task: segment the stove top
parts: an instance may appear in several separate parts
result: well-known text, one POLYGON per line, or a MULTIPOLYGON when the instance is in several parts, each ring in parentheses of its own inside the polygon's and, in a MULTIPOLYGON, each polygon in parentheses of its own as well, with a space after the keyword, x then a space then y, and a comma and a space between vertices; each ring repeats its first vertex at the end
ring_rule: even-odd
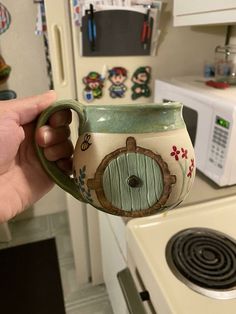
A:
POLYGON ((207 296, 215 298, 228 299, 236 297, 236 242, 225 234, 212 229, 204 228, 190 228, 181 231, 174 235, 168 242, 166 248, 166 259, 169 266, 174 275, 189 287, 195 291, 207 296))
POLYGON ((161 314, 197 314, 201 313, 218 314, 224 313, 233 314, 236 310, 236 202, 236 196, 233 196, 178 209, 154 216, 131 220, 127 226, 128 261, 130 255, 135 262, 146 288, 149 292, 153 304, 157 312, 161 314))

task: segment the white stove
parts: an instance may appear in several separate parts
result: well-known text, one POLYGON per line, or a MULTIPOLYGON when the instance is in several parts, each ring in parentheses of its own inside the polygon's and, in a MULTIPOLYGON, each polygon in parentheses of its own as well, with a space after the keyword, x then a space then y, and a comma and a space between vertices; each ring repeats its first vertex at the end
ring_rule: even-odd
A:
POLYGON ((153 309, 150 313, 167 314, 236 314, 236 196, 230 196, 224 198, 178 209, 154 216, 131 220, 127 225, 127 239, 128 265, 133 275, 138 273, 144 287, 149 293, 153 309))

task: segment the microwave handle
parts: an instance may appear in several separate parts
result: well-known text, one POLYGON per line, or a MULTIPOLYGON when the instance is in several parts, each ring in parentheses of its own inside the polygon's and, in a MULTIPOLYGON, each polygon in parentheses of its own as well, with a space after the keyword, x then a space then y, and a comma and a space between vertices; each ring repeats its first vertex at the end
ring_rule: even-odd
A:
POLYGON ((131 274, 130 269, 126 268, 117 273, 117 277, 123 294, 130 314, 147 314, 147 313, 142 302, 142 299, 139 292, 138 292, 131 274))

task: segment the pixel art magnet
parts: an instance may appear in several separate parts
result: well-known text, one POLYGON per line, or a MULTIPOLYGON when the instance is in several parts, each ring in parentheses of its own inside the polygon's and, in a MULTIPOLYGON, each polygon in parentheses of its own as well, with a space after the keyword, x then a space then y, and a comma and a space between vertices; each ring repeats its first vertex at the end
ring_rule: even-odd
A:
POLYGON ((127 71, 125 68, 121 67, 113 67, 112 69, 108 70, 108 78, 112 84, 109 88, 110 96, 112 98, 121 98, 125 96, 125 91, 126 93, 127 88, 124 84, 124 83, 127 78, 127 71))
POLYGON ((134 84, 131 89, 132 91, 132 93, 131 98, 134 100, 138 99, 140 97, 150 97, 151 93, 151 91, 149 85, 151 77, 151 67, 147 66, 143 67, 139 67, 133 74, 131 79, 134 84))
POLYGON ((84 99, 88 102, 90 102, 94 100, 94 99, 98 99, 102 97, 103 96, 104 78, 98 73, 94 71, 91 71, 87 76, 83 78, 83 83, 85 84, 84 93, 84 99))

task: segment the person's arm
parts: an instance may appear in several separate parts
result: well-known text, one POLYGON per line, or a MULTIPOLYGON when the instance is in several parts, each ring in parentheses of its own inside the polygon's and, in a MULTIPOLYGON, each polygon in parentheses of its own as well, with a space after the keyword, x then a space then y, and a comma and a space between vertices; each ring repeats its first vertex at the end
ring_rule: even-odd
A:
POLYGON ((38 130, 35 138, 35 127, 37 119, 40 113, 56 100, 56 95, 53 90, 44 94, 19 100, 0 101, 0 222, 6 221, 13 217, 19 213, 39 199, 52 188, 53 183, 43 169, 35 153, 34 146, 34 140, 43 147, 46 158, 52 161, 57 161, 59 167, 68 172, 71 172, 71 157, 73 153, 73 146, 69 138, 69 124, 71 120, 71 115, 70 111, 62 111, 57 113, 50 118, 48 125, 43 127, 38 130))

